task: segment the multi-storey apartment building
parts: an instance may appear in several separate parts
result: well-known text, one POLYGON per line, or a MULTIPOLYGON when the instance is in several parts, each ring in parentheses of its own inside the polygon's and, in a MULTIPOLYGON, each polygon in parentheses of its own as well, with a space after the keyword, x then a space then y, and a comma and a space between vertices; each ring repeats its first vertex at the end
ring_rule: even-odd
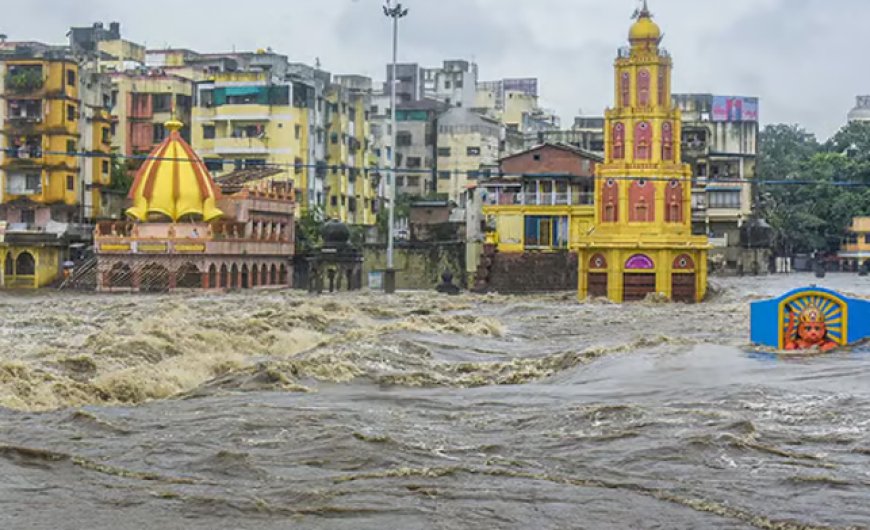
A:
POLYGON ((145 71, 135 70, 107 73, 112 83, 112 113, 118 120, 112 147, 118 152, 128 156, 144 155, 150 152, 168 136, 164 124, 173 117, 186 125, 180 134, 188 141, 191 136, 190 132, 192 105, 193 82, 189 79, 155 70, 145 71))
POLYGON ((438 118, 437 131, 437 193, 458 204, 469 183, 489 174, 493 170, 497 170, 500 151, 502 126, 499 122, 466 108, 454 107, 442 113, 438 118))
POLYGON ((682 136, 683 161, 691 165, 693 171, 692 190, 693 225, 696 233, 708 235, 714 248, 710 253, 711 259, 721 261, 727 270, 766 270, 766 257, 760 257, 749 241, 744 241, 742 236, 744 226, 753 214, 752 182, 755 176, 758 135, 758 99, 752 98, 715 96, 708 94, 675 94, 673 103, 681 109, 683 123, 682 136))
POLYGON ((326 92, 327 109, 325 117, 328 141, 326 163, 328 174, 327 179, 328 201, 325 209, 329 216, 355 225, 374 225, 377 206, 378 174, 370 171, 370 132, 369 121, 371 102, 371 79, 363 76, 345 75, 336 77, 326 92))
POLYGON ((35 43, 4 43, 0 48, 0 115, 3 125, 0 156, 0 179, 2 183, 0 201, 0 223, 3 232, 0 244, 0 258, 4 261, 2 285, 6 287, 40 287, 57 279, 70 242, 86 238, 89 231, 84 226, 93 219, 104 215, 102 188, 111 182, 110 146, 111 126, 106 86, 91 68, 68 48, 35 43))

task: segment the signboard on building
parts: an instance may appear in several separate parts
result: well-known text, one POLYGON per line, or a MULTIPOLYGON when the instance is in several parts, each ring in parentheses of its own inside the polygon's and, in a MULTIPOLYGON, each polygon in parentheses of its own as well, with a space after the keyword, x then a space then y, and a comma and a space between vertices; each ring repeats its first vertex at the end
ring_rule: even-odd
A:
POLYGON ((168 251, 168 247, 167 243, 148 243, 138 242, 135 252, 140 253, 165 253, 168 251))
POLYGON ((758 109, 759 103, 758 98, 737 97, 729 96, 714 96, 712 108, 712 121, 717 122, 753 122, 758 121, 758 109))
POLYGON ((180 243, 176 243, 174 246, 175 251, 181 253, 200 253, 205 252, 205 244, 189 243, 184 244, 180 243))

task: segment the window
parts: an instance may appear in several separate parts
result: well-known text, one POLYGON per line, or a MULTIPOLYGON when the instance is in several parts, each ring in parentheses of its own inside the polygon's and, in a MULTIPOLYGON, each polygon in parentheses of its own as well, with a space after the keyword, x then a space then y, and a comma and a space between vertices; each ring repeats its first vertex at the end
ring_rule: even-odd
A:
POLYGON ((396 143, 398 147, 407 147, 412 145, 412 136, 410 132, 404 131, 397 134, 396 143))
POLYGON ((223 171, 223 159, 206 158, 204 161, 207 169, 211 172, 218 172, 223 171))
POLYGON ((471 180, 475 180, 479 178, 480 176, 480 171, 474 170, 469 170, 467 173, 467 178, 471 180))
POLYGON ((152 139, 155 144, 161 142, 167 137, 166 130, 163 124, 153 124, 153 135, 152 139))
POLYGON ((214 139, 216 134, 216 130, 214 125, 203 125, 203 138, 206 139, 214 139))
POLYGON ((541 155, 539 154, 534 154, 533 156, 533 160, 536 161, 541 161, 541 155))
POLYGON ((35 225, 35 210, 26 209, 21 211, 21 222, 30 225, 35 225))
POLYGON ((556 217, 546 216, 527 216, 525 219, 525 246, 533 248, 567 248, 568 232, 568 222, 567 217, 561 216, 556 217))
POLYGON ((414 175, 412 176, 407 176, 407 185, 410 187, 418 187, 420 183, 420 176, 414 175))
POLYGON ((67 85, 70 86, 75 86, 76 82, 76 74, 74 70, 67 70, 67 85))
POLYGON ((708 191, 708 208, 740 208, 741 204, 740 196, 741 192, 739 190, 727 191, 708 191))
POLYGON ((110 171, 110 164, 108 160, 103 160, 102 163, 102 173, 107 175, 110 171))
POLYGON ((451 172, 449 171, 440 171, 438 174, 438 178, 441 180, 449 180, 451 176, 451 172))
POLYGON ((405 182, 404 176, 397 176, 396 179, 396 186, 404 186, 404 182, 405 182))
POLYGON ((865 234, 864 239, 865 244, 870 244, 870 234, 865 234))
POLYGON ((72 121, 76 120, 76 106, 74 105, 68 105, 67 108, 67 121, 72 121))
POLYGON ((467 147, 466 151, 468 156, 479 156, 481 152, 481 151, 480 147, 467 147))
POLYGON ((111 143, 111 138, 112 132, 110 127, 103 127, 101 131, 101 140, 103 144, 107 144, 111 143))
POLYGON ((339 138, 338 133, 332 133, 330 139, 331 143, 334 145, 338 144, 338 140, 339 138))
POLYGON ((75 188, 75 179, 73 175, 67 175, 66 180, 66 186, 67 190, 74 190, 75 188))
POLYGON ((300 139, 302 134, 302 126, 297 124, 294 129, 295 133, 295 139, 300 139))
POLYGON ((76 148, 76 141, 71 139, 66 141, 66 152, 69 153, 75 153, 77 149, 76 148))
POLYGON ((303 169, 303 162, 302 158, 298 157, 296 157, 294 161, 294 170, 295 174, 299 174, 302 173, 303 169))
POLYGON ((450 89, 451 87, 451 82, 446 80, 444 85, 446 89, 450 89))
POLYGON ((450 157, 451 155, 451 149, 448 147, 444 148, 438 148, 438 152, 437 153, 439 157, 450 157))
MULTIPOLYGON (((38 174, 27 174, 25 177, 25 189, 31 191, 36 191, 41 189, 41 176, 38 174)), ((34 212, 30 211, 31 215, 34 212)))
POLYGON ((409 168, 420 168, 422 165, 422 161, 420 157, 408 157, 406 160, 406 166, 409 168))
POLYGON ((203 90, 199 92, 199 105, 202 107, 211 108, 214 104, 214 90, 203 90))
POLYGON ((153 112, 170 112, 172 105, 172 94, 168 93, 164 93, 160 94, 154 94, 152 97, 153 112))
POLYGON ((330 197, 330 205, 333 206, 337 206, 338 204, 338 200, 337 196, 334 195, 330 197))

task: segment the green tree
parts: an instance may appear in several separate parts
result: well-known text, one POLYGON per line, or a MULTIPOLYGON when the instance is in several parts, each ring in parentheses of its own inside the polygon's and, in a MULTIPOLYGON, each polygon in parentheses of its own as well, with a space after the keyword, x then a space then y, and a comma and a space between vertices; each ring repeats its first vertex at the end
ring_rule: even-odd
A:
POLYGON ((133 174, 126 164, 121 161, 121 159, 116 156, 112 156, 111 161, 111 178, 110 189, 127 193, 132 185, 133 181, 133 174))
POLYGON ((325 221, 325 216, 322 206, 316 205, 306 209, 296 221, 296 244, 297 252, 306 253, 310 252, 322 245, 322 239, 321 230, 325 221))
POLYGON ((870 126, 863 124, 849 124, 823 145, 818 144, 813 136, 797 126, 777 125, 766 127, 760 136, 758 179, 760 190, 762 214, 771 226, 774 250, 783 255, 812 252, 817 250, 831 252, 838 250, 845 230, 853 216, 870 214, 870 136, 870 126))

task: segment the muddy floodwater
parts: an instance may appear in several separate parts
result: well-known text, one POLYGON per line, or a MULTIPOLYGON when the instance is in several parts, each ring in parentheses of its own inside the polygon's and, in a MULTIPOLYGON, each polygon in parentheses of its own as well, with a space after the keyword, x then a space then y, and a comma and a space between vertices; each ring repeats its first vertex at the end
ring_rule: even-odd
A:
POLYGON ((749 349, 749 302, 812 283, 870 299, 870 278, 835 274, 823 279, 796 275, 716 280, 713 300, 701 305, 579 303, 569 294, 522 297, 404 293, 392 296, 372 293, 315 297, 294 291, 215 295, 141 296, 64 293, 0 294, 0 529, 363 529, 548 528, 775 529, 870 528, 870 345, 822 356, 778 357, 749 349))

